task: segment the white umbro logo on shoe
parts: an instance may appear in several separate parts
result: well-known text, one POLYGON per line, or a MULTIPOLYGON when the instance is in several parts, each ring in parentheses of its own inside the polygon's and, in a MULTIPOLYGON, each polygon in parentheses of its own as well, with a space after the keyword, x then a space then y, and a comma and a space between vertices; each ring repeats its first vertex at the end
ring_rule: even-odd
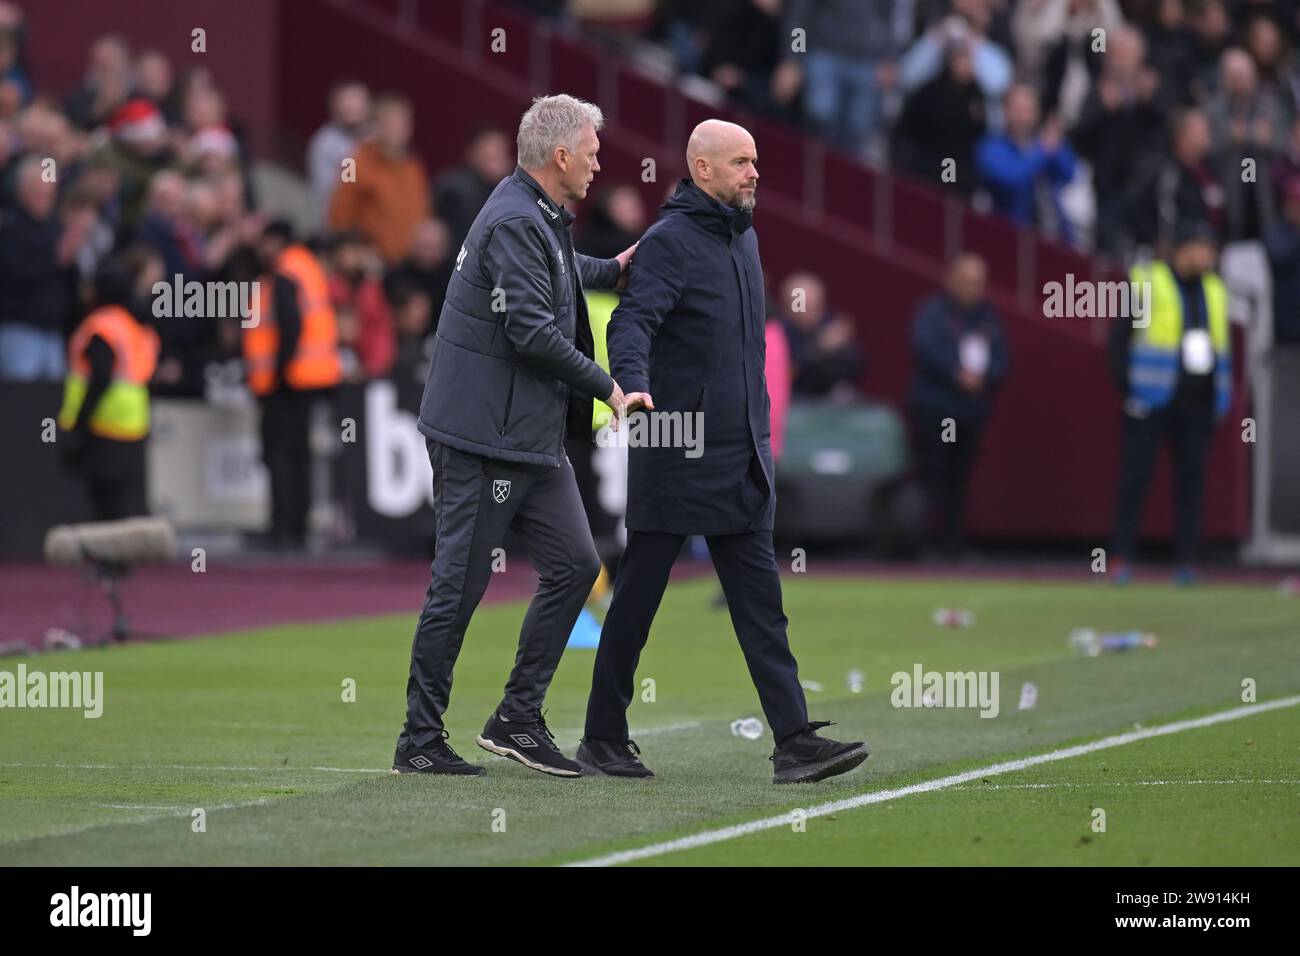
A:
POLYGON ((433 766, 433 762, 427 757, 421 754, 417 754, 409 759, 410 765, 420 770, 433 766))
POLYGON ((534 748, 538 746, 537 742, 530 736, 523 734, 513 734, 509 737, 520 746, 524 748, 534 748))

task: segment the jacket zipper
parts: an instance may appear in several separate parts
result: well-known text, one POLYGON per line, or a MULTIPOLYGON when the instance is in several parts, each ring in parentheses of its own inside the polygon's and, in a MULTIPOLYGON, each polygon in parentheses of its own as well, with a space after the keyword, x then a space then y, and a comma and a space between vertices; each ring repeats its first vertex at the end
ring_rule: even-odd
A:
POLYGON ((512 367, 510 383, 509 383, 505 408, 503 423, 499 431, 500 435, 504 436, 507 432, 512 407, 513 393, 515 383, 516 369, 512 367))

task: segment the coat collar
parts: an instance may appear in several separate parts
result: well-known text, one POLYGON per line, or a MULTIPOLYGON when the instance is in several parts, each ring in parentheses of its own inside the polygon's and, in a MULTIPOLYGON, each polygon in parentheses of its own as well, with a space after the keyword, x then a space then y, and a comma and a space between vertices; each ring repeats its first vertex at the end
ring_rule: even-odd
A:
POLYGON ((682 179, 673 195, 662 207, 665 212, 680 211, 698 220, 707 229, 725 237, 744 232, 752 226, 753 212, 729 206, 711 197, 688 179, 682 179))
POLYGON ((575 216, 564 207, 554 202, 536 180, 521 167, 517 166, 512 178, 528 191, 535 195, 539 206, 548 222, 557 229, 569 226, 574 220, 575 216))

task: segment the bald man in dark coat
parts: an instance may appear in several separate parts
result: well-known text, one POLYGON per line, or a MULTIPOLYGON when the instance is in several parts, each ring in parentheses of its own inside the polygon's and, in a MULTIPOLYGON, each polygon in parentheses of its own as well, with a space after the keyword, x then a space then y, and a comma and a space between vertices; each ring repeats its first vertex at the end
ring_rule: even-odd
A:
MULTIPOLYGON (((765 378, 764 284, 752 220, 758 179, 756 146, 749 132, 733 124, 710 119, 696 128, 687 147, 690 178, 681 182, 637 247, 626 292, 607 331, 611 371, 625 391, 628 408, 676 426, 688 416, 701 425, 702 444, 650 447, 636 443, 636 421, 629 419, 628 541, 596 657, 584 739, 576 756, 586 772, 633 777, 651 776, 629 735, 625 714, 633 693, 636 666, 676 557, 688 534, 705 534, 755 688, 776 742, 774 783, 809 781, 844 773, 867 759, 865 744, 833 742, 816 734, 827 722, 810 722, 795 660, 789 648, 772 536, 775 506, 769 406, 765 378)), ((655 424, 646 434, 691 434, 655 424)))

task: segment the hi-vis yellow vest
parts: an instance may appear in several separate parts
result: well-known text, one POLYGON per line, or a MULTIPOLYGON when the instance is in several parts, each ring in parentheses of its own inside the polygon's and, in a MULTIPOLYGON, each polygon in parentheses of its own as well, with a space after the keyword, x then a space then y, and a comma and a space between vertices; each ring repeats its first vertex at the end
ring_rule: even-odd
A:
POLYGON ((129 441, 144 439, 149 429, 149 403, 148 384, 156 367, 160 345, 157 333, 136 321, 127 310, 118 306, 107 306, 94 311, 83 321, 70 340, 68 350, 69 373, 65 381, 64 397, 59 417, 59 426, 68 431, 75 425, 88 389, 90 368, 85 352, 91 338, 97 335, 111 346, 114 356, 111 381, 88 421, 89 431, 98 436, 116 440, 129 441))
MULTIPOLYGON (((607 343, 607 328, 612 315, 620 300, 619 294, 607 291, 584 291, 593 339, 593 360, 604 370, 609 371, 609 363, 607 343)), ((614 410, 601 401, 595 401, 593 409, 593 432, 605 426, 611 419, 614 410)))
MULTIPOLYGON (((1143 410, 1160 409, 1171 401, 1175 392, 1181 365, 1181 345, 1184 328, 1183 302, 1173 270, 1163 261, 1133 266, 1130 276, 1134 283, 1150 283, 1150 300, 1147 304, 1149 323, 1145 328, 1135 325, 1130 352, 1128 375, 1130 396, 1143 410)), ((1214 351, 1215 416, 1219 417, 1226 413, 1231 397, 1231 369, 1227 290, 1221 278, 1208 272, 1201 281, 1207 310, 1208 329, 1214 351)))

